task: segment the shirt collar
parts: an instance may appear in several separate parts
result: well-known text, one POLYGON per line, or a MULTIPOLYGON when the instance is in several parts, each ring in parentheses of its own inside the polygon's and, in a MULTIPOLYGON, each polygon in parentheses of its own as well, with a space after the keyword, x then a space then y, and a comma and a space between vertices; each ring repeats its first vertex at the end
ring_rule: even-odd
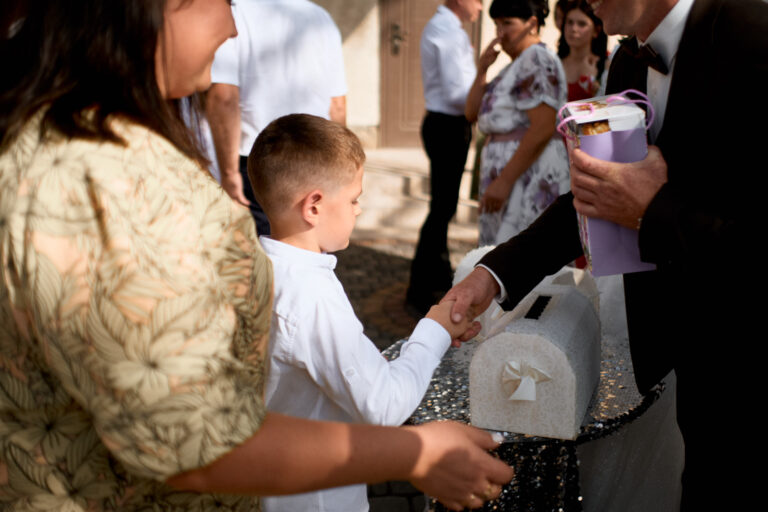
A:
POLYGON ((679 44, 685 27, 685 23, 693 4, 694 0, 679 0, 649 36, 647 41, 638 41, 640 45, 646 44, 650 44, 659 55, 670 70, 672 69, 679 44))
POLYGON ((273 239, 268 236, 261 235, 259 240, 266 254, 272 259, 276 258, 289 261, 300 262, 314 266, 334 270, 338 259, 334 255, 325 253, 318 253, 293 246, 273 239))
POLYGON ((452 25, 456 27, 462 27, 461 21, 457 15, 450 9, 444 5, 438 5, 437 12, 441 14, 446 21, 446 23, 450 23, 452 25))

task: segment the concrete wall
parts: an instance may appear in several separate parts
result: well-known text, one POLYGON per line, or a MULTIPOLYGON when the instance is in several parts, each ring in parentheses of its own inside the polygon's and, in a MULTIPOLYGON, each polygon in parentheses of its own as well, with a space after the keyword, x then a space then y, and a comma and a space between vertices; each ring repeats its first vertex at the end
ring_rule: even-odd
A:
MULTIPOLYGON (((313 0, 318 4, 324 7, 335 20, 342 34, 346 73, 349 91, 347 98, 347 119, 349 127, 359 135, 366 147, 376 147, 380 117, 380 35, 379 3, 387 0, 313 0)), ((481 22, 481 44, 477 51, 482 51, 495 36, 495 27, 493 21, 488 15, 488 9, 492 0, 483 0, 484 7, 481 22)), ((559 32, 554 26, 553 13, 551 13, 542 30, 542 39, 551 49, 556 49, 559 32)), ((494 76, 510 59, 503 53, 490 70, 489 76, 494 76)), ((550 0, 553 9, 556 0, 550 0)), ((617 40, 612 38, 609 45, 617 40)))
POLYGON ((380 73, 379 56, 380 26, 378 0, 313 0, 328 11, 334 19, 342 35, 348 92, 347 99, 347 124, 362 140, 366 147, 375 147, 380 123, 380 73))

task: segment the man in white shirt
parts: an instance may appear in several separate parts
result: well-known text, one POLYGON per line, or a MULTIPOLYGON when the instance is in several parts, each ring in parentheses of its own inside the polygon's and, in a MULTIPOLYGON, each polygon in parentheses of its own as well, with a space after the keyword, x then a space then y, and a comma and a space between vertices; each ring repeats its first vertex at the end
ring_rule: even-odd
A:
POLYGON ((257 135, 272 120, 289 113, 308 113, 346 124, 346 89, 341 36, 331 16, 321 7, 307 0, 239 0, 231 7, 239 36, 226 42, 218 49, 211 71, 213 84, 207 94, 206 108, 223 187, 232 198, 249 207, 256 221, 259 234, 269 234, 269 222, 252 194, 245 167, 246 158, 257 135))
POLYGON ((465 100, 476 74, 474 51, 461 23, 475 21, 482 9, 482 0, 447 0, 425 26, 420 43, 422 78, 427 112, 423 121, 421 132, 424 146, 430 161, 430 211, 422 227, 412 265, 406 302, 422 314, 451 287, 452 273, 447 245, 448 224, 455 213, 459 196, 459 188, 471 139, 471 126, 464 116, 465 100))

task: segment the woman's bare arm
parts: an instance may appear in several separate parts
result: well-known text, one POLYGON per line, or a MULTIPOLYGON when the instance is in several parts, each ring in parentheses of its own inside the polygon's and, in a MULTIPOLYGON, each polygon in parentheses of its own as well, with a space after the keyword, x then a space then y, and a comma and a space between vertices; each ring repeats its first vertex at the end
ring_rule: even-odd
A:
POLYGON ((262 495, 288 494, 357 483, 372 483, 390 480, 408 480, 427 494, 435 497, 452 509, 479 505, 478 498, 489 499, 497 494, 501 486, 514 476, 511 468, 486 452, 496 446, 489 433, 453 422, 435 422, 416 427, 390 427, 314 421, 269 412, 260 430, 248 440, 208 466, 171 477, 167 482, 172 486, 196 491, 262 495))
POLYGON ((492 212, 500 210, 507 200, 515 182, 539 157, 555 132, 556 114, 555 109, 545 104, 541 104, 531 109, 526 111, 530 121, 530 125, 527 129, 518 147, 497 178, 487 187, 483 196, 480 201, 480 212, 492 212))
POLYGON ((492 40, 480 56, 478 60, 477 73, 476 77, 468 93, 465 105, 465 117, 471 122, 477 121, 482 100, 487 82, 486 77, 488 69, 495 61, 499 54, 499 50, 495 48, 499 42, 499 38, 492 40))

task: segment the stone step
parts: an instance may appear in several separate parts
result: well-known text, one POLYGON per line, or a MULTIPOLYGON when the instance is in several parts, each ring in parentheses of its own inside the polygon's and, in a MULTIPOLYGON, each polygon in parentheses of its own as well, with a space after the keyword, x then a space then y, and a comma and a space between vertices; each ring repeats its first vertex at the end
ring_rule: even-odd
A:
MULTIPOLYGON (((421 226, 429 210, 429 182, 428 161, 422 150, 416 148, 368 150, 363 185, 363 194, 361 198, 362 212, 357 221, 354 237, 368 238, 375 233, 379 236, 385 236, 389 233, 416 240, 421 226)), ((449 228, 449 237, 471 240, 477 238, 477 201, 469 198, 472 179, 471 169, 467 169, 463 175, 457 212, 449 228)))

